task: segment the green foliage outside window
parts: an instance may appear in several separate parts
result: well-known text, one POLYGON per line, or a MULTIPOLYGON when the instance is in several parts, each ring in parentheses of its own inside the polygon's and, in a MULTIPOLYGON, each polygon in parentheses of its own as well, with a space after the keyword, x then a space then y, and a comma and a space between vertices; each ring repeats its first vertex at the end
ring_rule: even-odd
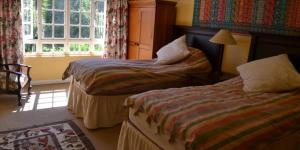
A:
POLYGON ((94 45, 95 51, 102 51, 104 49, 102 44, 96 44, 94 45))

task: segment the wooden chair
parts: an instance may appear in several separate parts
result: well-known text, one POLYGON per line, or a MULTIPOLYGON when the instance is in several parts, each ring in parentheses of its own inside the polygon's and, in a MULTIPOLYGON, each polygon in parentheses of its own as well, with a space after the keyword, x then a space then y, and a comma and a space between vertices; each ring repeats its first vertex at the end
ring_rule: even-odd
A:
POLYGON ((21 92, 23 88, 27 86, 27 90, 29 95, 32 87, 31 83, 31 79, 30 72, 31 67, 23 64, 0 64, 0 91, 11 94, 14 94, 18 96, 18 105, 21 106, 21 92))

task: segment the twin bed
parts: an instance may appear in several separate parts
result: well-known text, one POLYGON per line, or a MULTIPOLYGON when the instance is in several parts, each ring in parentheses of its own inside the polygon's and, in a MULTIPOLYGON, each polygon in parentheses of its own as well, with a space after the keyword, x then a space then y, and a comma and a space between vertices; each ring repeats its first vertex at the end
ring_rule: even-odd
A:
MULTIPOLYGON (((243 81, 241 77, 237 77, 232 79, 212 85, 154 90, 132 96, 125 101, 125 105, 130 108, 129 119, 123 122, 118 144, 118 150, 152 150, 167 149, 171 150, 198 149, 299 149, 300 145, 300 89, 284 92, 267 93, 263 92, 243 92, 243 81)), ((300 66, 300 46, 300 37, 277 36, 273 35, 252 33, 252 39, 251 48, 248 61, 251 61, 284 53, 288 54, 290 59, 294 66, 299 72, 300 66)))
POLYGON ((85 126, 90 129, 93 129, 101 127, 111 127, 122 122, 124 119, 128 118, 128 110, 123 105, 126 98, 134 94, 156 89, 164 89, 174 87, 182 87, 192 85, 192 77, 196 77, 205 85, 208 80, 212 80, 220 70, 221 66, 221 58, 219 57, 221 54, 220 47, 211 43, 208 40, 217 32, 214 30, 200 30, 195 28, 185 27, 177 27, 178 32, 174 34, 174 39, 186 33, 187 43, 189 47, 190 55, 186 58, 180 61, 170 65, 160 65, 154 64, 155 60, 121 60, 99 59, 90 59, 75 61, 70 63, 63 76, 63 80, 71 76, 71 82, 69 90, 68 103, 68 108, 73 112, 75 116, 82 118, 85 126))

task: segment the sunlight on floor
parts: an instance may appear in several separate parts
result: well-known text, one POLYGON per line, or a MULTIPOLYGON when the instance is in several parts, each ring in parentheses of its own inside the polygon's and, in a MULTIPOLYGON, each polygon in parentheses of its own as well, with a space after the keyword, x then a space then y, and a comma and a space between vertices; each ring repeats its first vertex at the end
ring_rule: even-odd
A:
POLYGON ((57 90, 50 90, 44 91, 32 92, 32 93, 25 104, 21 107, 14 111, 13 112, 29 111, 34 110, 46 109, 58 107, 62 107, 67 106, 67 93, 66 89, 59 89, 57 90))

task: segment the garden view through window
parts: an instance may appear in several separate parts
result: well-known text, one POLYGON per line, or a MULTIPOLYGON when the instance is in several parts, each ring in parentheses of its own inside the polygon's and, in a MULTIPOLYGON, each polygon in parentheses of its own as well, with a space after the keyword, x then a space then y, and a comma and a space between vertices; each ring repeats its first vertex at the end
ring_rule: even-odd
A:
POLYGON ((100 54, 103 52, 104 44, 105 12, 106 0, 22 0, 22 13, 24 41, 24 49, 26 55, 34 55, 38 54, 45 55, 80 54, 100 54))

